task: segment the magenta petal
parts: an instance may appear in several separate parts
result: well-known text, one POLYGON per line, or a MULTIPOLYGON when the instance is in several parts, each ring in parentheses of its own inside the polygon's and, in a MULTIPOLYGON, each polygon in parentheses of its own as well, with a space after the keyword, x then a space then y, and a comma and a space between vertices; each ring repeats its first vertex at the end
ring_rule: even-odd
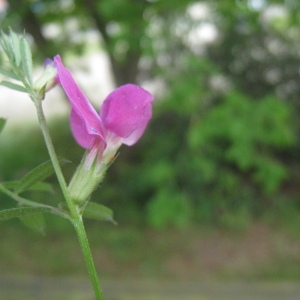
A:
POLYGON ((64 67, 64 66, 59 55, 54 57, 54 61, 56 65, 58 73, 58 77, 59 81, 68 97, 72 107, 71 126, 73 134, 78 143, 84 147, 87 148, 93 146, 87 142, 89 141, 93 141, 95 134, 99 138, 104 141, 103 131, 100 119, 97 113, 76 83, 68 69, 64 67), (84 133, 92 136, 83 137, 84 133))
POLYGON ((152 107, 150 103, 145 107, 145 108, 143 112, 143 116, 142 120, 136 130, 131 133, 128 137, 123 139, 123 143, 129 146, 130 146, 136 143, 140 138, 143 134, 148 124, 148 123, 152 116, 152 107))
POLYGON ((102 123, 105 129, 112 132, 119 137, 124 138, 123 143, 129 145, 134 144, 142 135, 152 115, 152 107, 150 103, 152 102, 154 98, 150 93, 138 86, 131 84, 127 84, 116 89, 106 98, 101 107, 100 116, 102 123))
POLYGON ((85 124, 84 120, 80 117, 79 117, 77 113, 72 109, 71 111, 70 120, 71 129, 74 137, 77 143, 84 148, 89 148, 94 144, 96 136, 88 133, 85 124))

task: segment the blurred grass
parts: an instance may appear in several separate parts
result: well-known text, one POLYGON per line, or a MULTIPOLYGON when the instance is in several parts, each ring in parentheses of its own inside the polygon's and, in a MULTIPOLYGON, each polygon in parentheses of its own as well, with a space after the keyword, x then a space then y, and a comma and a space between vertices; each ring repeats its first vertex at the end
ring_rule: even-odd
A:
MULTIPOLYGON (((147 278, 179 280, 226 279, 249 279, 253 280, 262 279, 291 280, 300 279, 300 236, 291 235, 284 231, 279 231, 263 223, 252 224, 250 228, 242 233, 231 232, 227 229, 203 228, 195 225, 182 230, 166 229, 159 231, 133 224, 121 224, 117 226, 92 221, 87 223, 87 230, 96 264, 103 279, 116 279, 129 278, 136 279, 147 278)), ((55 222, 53 216, 47 217, 48 229, 44 236, 31 231, 21 226, 15 221, 9 221, 1 224, 0 259, 1 268, 9 274, 28 275, 34 275, 43 274, 49 276, 86 276, 86 270, 76 237, 70 225, 64 222, 55 222)))
MULTIPOLYGON (((144 219, 146 211, 135 203, 120 194, 122 202, 119 198, 113 201, 113 206, 119 226, 91 221, 87 221, 87 229, 96 263, 102 278, 167 278, 175 280, 194 280, 206 278, 285 279, 300 279, 300 235, 299 231, 300 213, 295 208, 291 199, 278 199, 278 205, 258 220, 253 219, 247 208, 221 211, 214 225, 192 222, 180 229, 167 226, 158 230, 147 227, 144 219)), ((28 275, 46 274, 50 276, 86 276, 86 270, 77 240, 72 227, 66 221, 54 216, 46 216, 47 226, 45 235, 40 235, 21 226, 18 219, 1 223, 0 258, 1 269, 11 274, 28 275)), ((3 134, 0 138, 0 180, 18 179, 38 164, 49 159, 38 128, 34 126, 23 126, 3 134)), ((50 129, 54 137, 54 142, 58 155, 74 162, 63 167, 66 178, 70 177, 84 151, 73 140, 69 130, 68 120, 64 119, 51 124, 50 129)), ((29 194, 25 196, 56 205, 62 200, 54 175, 48 181, 54 184, 56 194, 29 194)), ((110 199, 111 187, 105 183, 93 197, 97 201, 101 194, 101 200, 110 199)), ((10 200, 0 195, 2 208, 16 205, 10 200)), ((114 169, 111 173, 114 180, 114 169)), ((116 195, 118 191, 112 191, 116 195)))

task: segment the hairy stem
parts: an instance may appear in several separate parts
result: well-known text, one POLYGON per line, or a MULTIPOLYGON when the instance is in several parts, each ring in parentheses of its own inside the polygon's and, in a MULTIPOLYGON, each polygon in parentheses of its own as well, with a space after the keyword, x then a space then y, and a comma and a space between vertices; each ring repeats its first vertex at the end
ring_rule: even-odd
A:
POLYGON ((47 205, 46 205, 29 200, 18 195, 8 189, 0 183, 0 191, 2 192, 16 201, 20 204, 26 205, 34 207, 38 207, 47 209, 51 212, 65 218, 70 220, 70 219, 69 215, 58 209, 58 208, 47 205))
POLYGON ((40 126, 49 154, 51 160, 63 194, 69 208, 71 215, 71 219, 77 234, 80 244, 85 260, 92 283, 95 293, 97 300, 104 300, 98 277, 91 252, 88 240, 86 233, 81 215, 77 207, 74 203, 70 196, 67 185, 60 166, 52 141, 50 134, 43 111, 42 106, 42 101, 35 97, 31 93, 32 100, 34 101, 37 111, 40 126))

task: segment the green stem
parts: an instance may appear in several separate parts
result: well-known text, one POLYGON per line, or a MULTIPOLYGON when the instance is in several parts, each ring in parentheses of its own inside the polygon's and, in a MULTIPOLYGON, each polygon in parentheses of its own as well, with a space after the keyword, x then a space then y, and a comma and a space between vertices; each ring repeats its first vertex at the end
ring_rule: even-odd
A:
POLYGON ((26 205, 34 207, 38 207, 47 209, 51 212, 61 216, 62 217, 63 217, 70 220, 70 216, 59 209, 58 208, 47 205, 46 205, 29 200, 18 195, 11 191, 5 187, 0 183, 0 191, 2 192, 16 201, 20 204, 26 205))
POLYGON ((77 234, 80 244, 85 260, 92 283, 97 300, 104 300, 98 277, 91 252, 88 240, 86 233, 81 215, 79 211, 70 196, 66 182, 61 170, 59 163, 52 141, 50 134, 43 111, 42 106, 42 102, 36 97, 31 96, 34 102, 36 107, 41 130, 49 153, 50 158, 53 164, 54 169, 63 194, 69 208, 71 215, 73 224, 77 234))

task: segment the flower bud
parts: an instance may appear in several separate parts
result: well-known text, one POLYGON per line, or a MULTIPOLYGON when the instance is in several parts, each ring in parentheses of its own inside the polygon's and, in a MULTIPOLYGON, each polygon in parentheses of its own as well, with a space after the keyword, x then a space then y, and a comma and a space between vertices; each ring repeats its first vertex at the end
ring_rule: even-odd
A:
POLYGON ((42 73, 41 77, 36 80, 33 85, 33 89, 41 94, 41 99, 44 99, 44 94, 57 84, 56 75, 57 75, 57 71, 56 67, 52 64, 51 63, 47 63, 43 75, 42 73))

